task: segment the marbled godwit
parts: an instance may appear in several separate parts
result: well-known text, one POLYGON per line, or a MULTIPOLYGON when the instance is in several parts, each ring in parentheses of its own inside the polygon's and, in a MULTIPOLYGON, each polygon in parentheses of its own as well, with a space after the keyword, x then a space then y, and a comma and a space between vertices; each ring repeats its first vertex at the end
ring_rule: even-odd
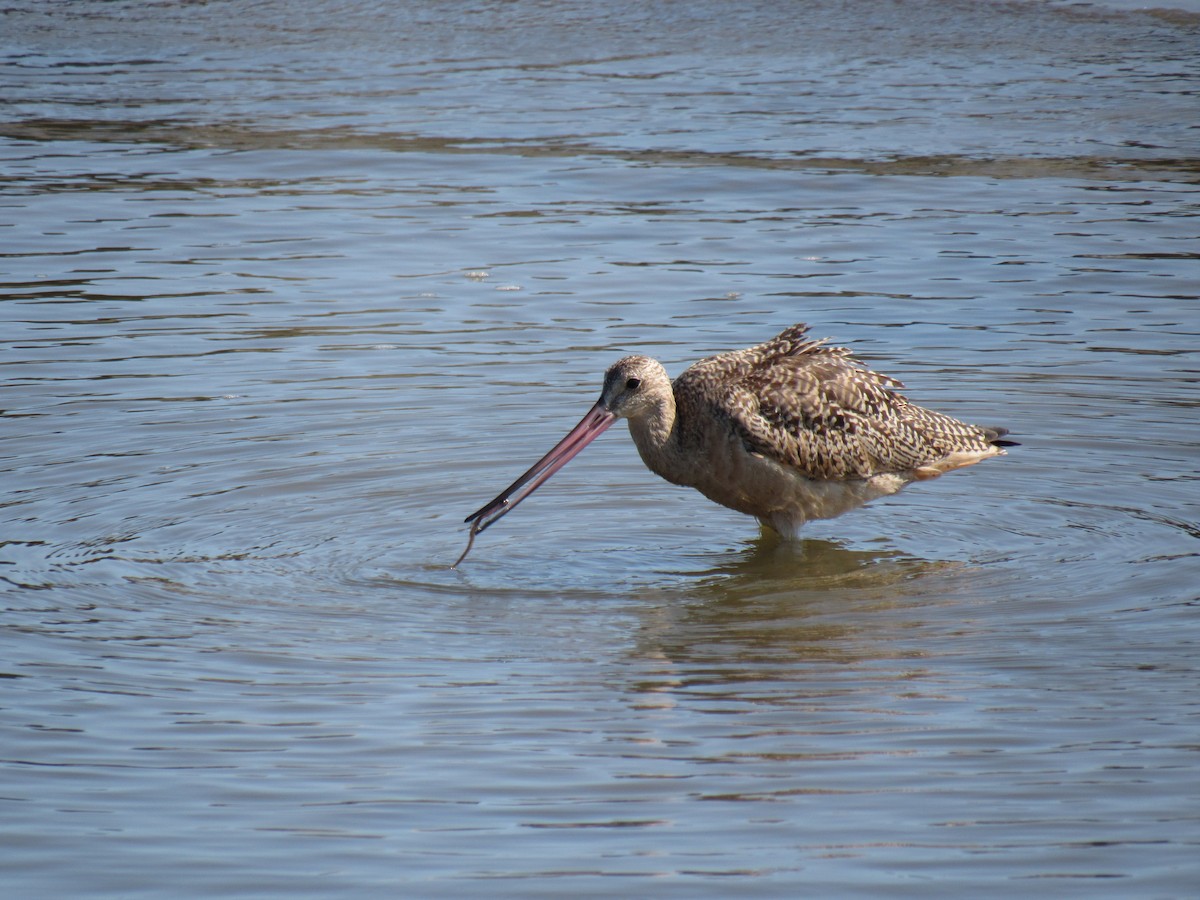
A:
POLYGON ((672 383, 661 363, 643 356, 626 356, 607 369, 600 399, 564 439, 496 498, 464 520, 472 525, 468 545, 455 567, 468 555, 476 535, 516 507, 619 418, 626 418, 634 441, 646 466, 669 482, 694 488, 716 503, 756 517, 762 524, 791 539, 809 519, 835 517, 903 487, 1004 453, 1006 429, 979 427, 915 405, 895 390, 903 384, 856 363, 849 350, 806 338, 807 326, 801 323, 760 345, 707 358, 689 367, 672 383))

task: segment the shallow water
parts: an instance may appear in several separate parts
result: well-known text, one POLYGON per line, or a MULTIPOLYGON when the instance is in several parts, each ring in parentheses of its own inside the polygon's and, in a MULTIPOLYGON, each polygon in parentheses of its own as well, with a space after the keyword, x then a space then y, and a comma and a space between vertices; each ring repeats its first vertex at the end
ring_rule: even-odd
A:
POLYGON ((1196 641, 1200 288, 1195 102, 1200 11, 1015 4, 746 4, 472 4, 264 3, 230 14, 227 6, 77 2, 9 6, 3 13, 0 258, 4 350, 0 856, 13 895, 195 895, 816 896, 1190 896, 1200 882, 1196 641), (622 429, 614 429, 449 570, 467 538, 461 520, 543 453, 593 403, 605 365, 629 351, 656 355, 674 373, 705 354, 755 343, 800 320, 905 382, 914 401, 1012 431, 1022 445, 998 459, 810 528, 797 547, 760 536, 754 522, 647 474, 622 429))

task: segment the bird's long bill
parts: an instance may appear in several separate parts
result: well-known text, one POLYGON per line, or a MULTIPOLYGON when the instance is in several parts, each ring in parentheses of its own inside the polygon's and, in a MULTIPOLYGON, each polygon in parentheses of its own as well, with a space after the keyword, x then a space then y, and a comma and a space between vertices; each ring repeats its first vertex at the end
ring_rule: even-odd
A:
POLYGON ((573 429, 550 451, 492 501, 464 520, 472 525, 472 537, 488 527, 510 511, 547 481, 590 443, 612 425, 617 417, 604 406, 602 401, 598 401, 573 429))

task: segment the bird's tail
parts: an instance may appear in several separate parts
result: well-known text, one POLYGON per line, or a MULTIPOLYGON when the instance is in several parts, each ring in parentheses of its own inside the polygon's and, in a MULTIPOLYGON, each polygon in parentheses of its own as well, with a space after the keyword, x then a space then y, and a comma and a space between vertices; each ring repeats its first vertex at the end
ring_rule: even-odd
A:
POLYGON ((991 445, 1003 448, 1021 446, 1019 442, 1004 439, 1009 433, 1009 429, 1002 427, 979 426, 983 432, 985 437, 991 445))

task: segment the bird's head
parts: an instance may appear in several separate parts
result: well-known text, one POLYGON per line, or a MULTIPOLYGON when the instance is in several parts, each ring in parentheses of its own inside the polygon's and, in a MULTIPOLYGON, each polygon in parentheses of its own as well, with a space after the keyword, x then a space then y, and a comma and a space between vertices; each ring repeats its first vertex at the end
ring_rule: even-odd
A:
POLYGON ((666 398, 671 397, 671 381, 664 367, 656 360, 643 356, 628 356, 613 364, 606 372, 600 402, 604 408, 619 418, 636 419, 647 413, 666 398))

